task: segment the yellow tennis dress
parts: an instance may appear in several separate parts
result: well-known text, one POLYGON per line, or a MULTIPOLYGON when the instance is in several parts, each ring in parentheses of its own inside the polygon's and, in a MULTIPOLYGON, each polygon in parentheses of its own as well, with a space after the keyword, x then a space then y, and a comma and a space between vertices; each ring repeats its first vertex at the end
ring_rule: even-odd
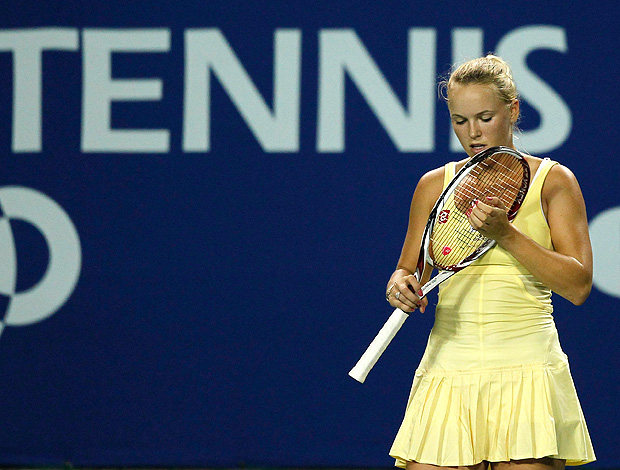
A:
MULTIPOLYGON (((552 314, 551 291, 539 282, 506 251, 496 245, 475 263, 454 275, 440 286, 435 322, 430 334, 426 351, 416 372, 404 419, 390 451, 400 468, 410 461, 445 466, 464 466, 486 461, 494 462, 547 457, 566 459, 567 466, 583 464, 596 460, 565 355, 560 346, 552 314)), ((550 233, 541 205, 541 190, 547 173, 556 162, 544 159, 537 172, 522 206, 513 224, 545 248, 552 249, 550 233)), ((445 166, 444 187, 454 174, 455 163, 445 166)))

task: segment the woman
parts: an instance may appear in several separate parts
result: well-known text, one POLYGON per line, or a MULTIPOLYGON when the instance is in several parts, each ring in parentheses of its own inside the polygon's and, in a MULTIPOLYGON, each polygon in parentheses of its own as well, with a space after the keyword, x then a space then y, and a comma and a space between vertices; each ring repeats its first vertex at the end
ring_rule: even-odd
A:
MULTIPOLYGON (((513 223, 508 222, 505 208, 496 196, 477 203, 469 217, 470 224, 482 234, 496 241, 496 246, 472 265, 454 275, 440 286, 434 324, 425 353, 416 372, 404 419, 390 452, 398 466, 413 470, 422 470, 438 466, 501 470, 559 469, 592 461, 595 457, 568 366, 567 358, 561 349, 552 315, 551 290, 579 306, 589 295, 592 282, 592 258, 584 200, 575 176, 565 167, 550 160, 525 155, 533 176, 526 199, 513 223)), ((519 101, 510 69, 503 59, 490 55, 466 63, 457 68, 443 85, 454 131, 469 158, 487 148, 500 145, 514 148, 513 131, 519 118, 519 101)), ((408 229, 398 265, 388 284, 386 296, 391 305, 410 312, 418 308, 423 313, 429 301, 418 296, 420 285, 414 276, 423 230, 432 207, 447 183, 465 163, 465 159, 428 172, 420 179, 412 199, 408 229)))

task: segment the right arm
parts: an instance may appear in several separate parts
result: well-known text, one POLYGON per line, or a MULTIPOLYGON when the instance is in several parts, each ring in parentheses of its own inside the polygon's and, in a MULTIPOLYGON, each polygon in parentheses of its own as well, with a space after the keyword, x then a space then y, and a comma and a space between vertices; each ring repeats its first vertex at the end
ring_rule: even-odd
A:
MULTIPOLYGON (((440 167, 427 173, 420 179, 413 195, 410 208, 408 229, 397 266, 389 281, 386 289, 392 289, 388 300, 393 307, 398 308, 406 312, 413 312, 418 306, 423 313, 429 301, 425 297, 421 299, 418 294, 422 284, 416 280, 414 275, 419 257, 421 242, 430 212, 443 189, 444 169, 440 167), (396 292, 401 292, 398 301, 395 297, 396 292)), ((430 278, 430 269, 426 269, 424 275, 424 281, 430 278)))

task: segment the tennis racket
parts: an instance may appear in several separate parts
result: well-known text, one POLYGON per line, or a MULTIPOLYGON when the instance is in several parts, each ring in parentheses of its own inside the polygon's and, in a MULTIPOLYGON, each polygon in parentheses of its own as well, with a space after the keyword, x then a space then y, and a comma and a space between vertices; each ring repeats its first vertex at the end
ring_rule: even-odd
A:
MULTIPOLYGON (((469 222, 468 217, 475 204, 488 196, 498 197, 507 209, 508 221, 513 220, 525 197, 529 186, 530 172, 528 163, 518 151, 507 147, 492 147, 473 156, 457 173, 444 190, 433 207, 424 231, 415 275, 418 281, 422 279, 427 265, 438 270, 437 274, 421 287, 424 297, 434 288, 457 272, 474 262, 494 246, 495 241, 484 236, 474 229, 469 222)), ((349 374, 352 378, 363 383, 372 368, 410 314, 396 308, 349 374)))

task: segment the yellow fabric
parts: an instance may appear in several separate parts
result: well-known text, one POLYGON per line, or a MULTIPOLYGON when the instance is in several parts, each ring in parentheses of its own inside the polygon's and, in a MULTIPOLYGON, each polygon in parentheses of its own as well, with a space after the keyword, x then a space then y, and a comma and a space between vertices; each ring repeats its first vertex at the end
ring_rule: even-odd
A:
MULTIPOLYGON (((404 419, 390 452, 398 467, 405 467, 407 461, 446 466, 474 465, 482 461, 496 462, 549 456, 567 460, 567 465, 578 465, 596 460, 571 376, 567 358, 560 346, 552 314, 551 291, 532 276, 506 251, 496 246, 475 263, 454 275, 440 286, 438 304, 426 351, 416 372, 404 419)), ((513 224, 544 247, 552 248, 550 232, 541 207, 541 191, 546 175, 555 162, 545 159, 531 184, 525 200, 513 224)), ((444 187, 454 174, 454 163, 446 164, 444 187)))

